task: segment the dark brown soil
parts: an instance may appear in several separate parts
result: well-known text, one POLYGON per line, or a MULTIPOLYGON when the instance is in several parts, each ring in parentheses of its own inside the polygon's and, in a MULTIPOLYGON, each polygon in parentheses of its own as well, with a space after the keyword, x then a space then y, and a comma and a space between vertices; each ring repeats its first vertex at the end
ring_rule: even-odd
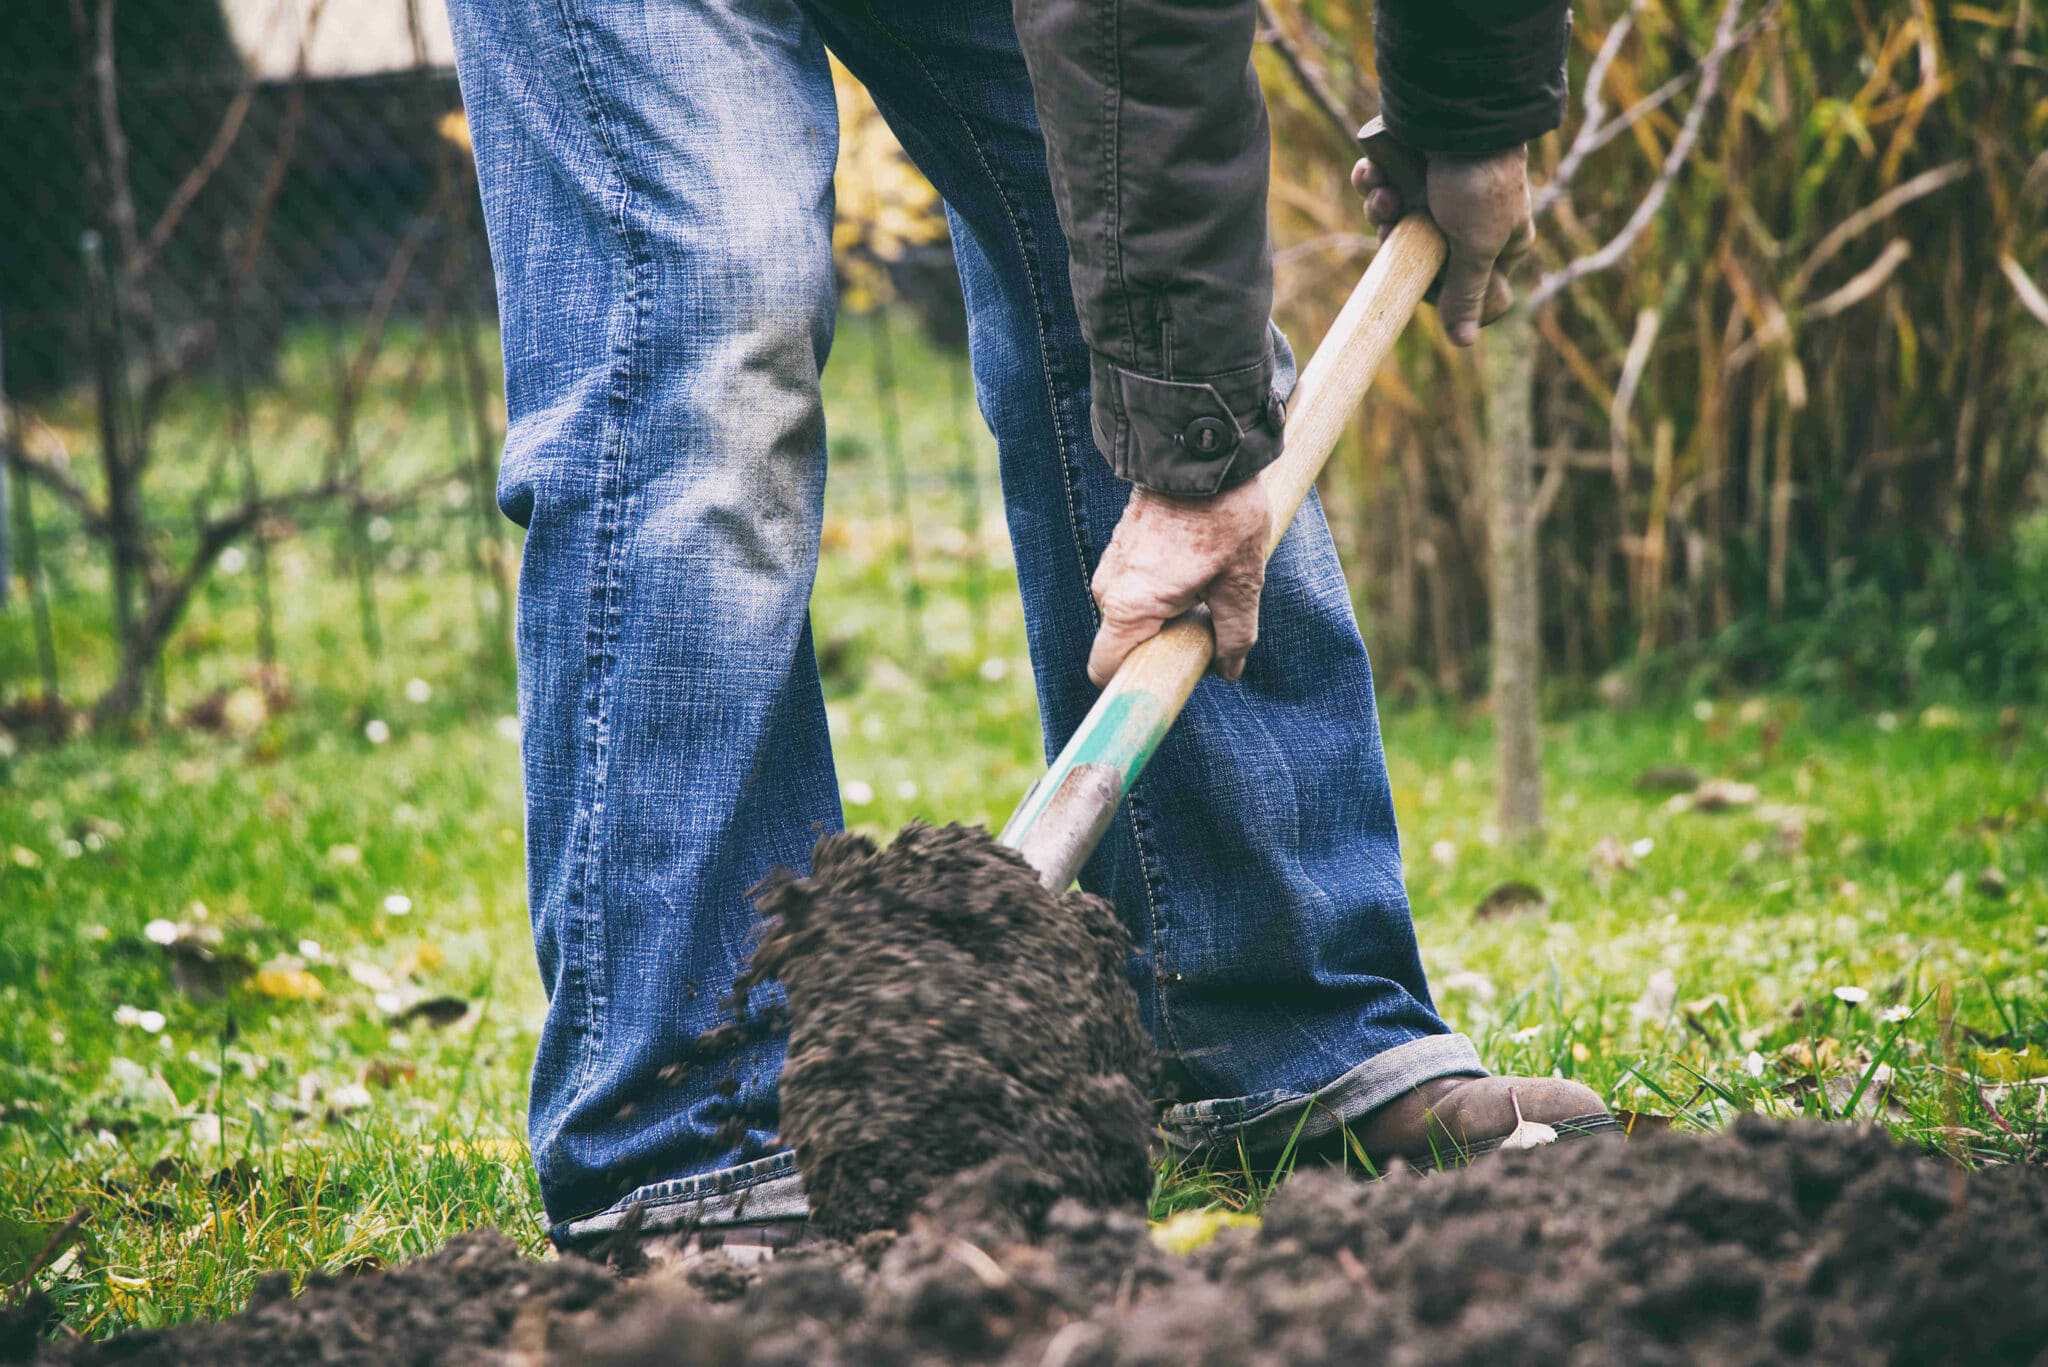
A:
POLYGON ((780 1134, 797 1152, 815 1224, 834 1236, 902 1226, 935 1182, 1005 1156, 1040 1174, 1043 1203, 1065 1195, 1098 1206, 1142 1203, 1150 1187, 1148 1148, 1154 1124, 1147 1096, 1155 1065, 1124 970, 1130 940, 1106 901, 1080 893, 1051 895, 1024 861, 976 827, 912 825, 884 850, 860 836, 829 836, 814 848, 811 877, 773 879, 757 900, 767 922, 751 976, 778 979, 786 992, 789 1047, 781 1083, 780 1134))
POLYGON ((1230 1230, 1190 1257, 1156 1251, 1136 1215, 1063 1200, 1039 1217, 1044 1182, 1011 1160, 955 1179, 936 1192, 905 1233, 787 1253, 764 1272, 683 1275, 659 1268, 628 1282, 589 1262, 527 1262, 495 1235, 468 1236, 421 1263, 342 1282, 318 1280, 294 1300, 270 1283, 237 1321, 49 1350, 48 1361, 76 1364, 518 1363, 606 1367, 664 1364, 867 1364, 966 1360, 1051 1367, 1200 1363, 1820 1363, 2048 1363, 2048 1173, 2016 1166, 1965 1173, 1862 1129, 1742 1121, 1725 1137, 1663 1136, 1622 1144, 1579 1143, 1485 1159, 1471 1170, 1366 1183, 1328 1172, 1300 1173, 1282 1189, 1259 1228, 1230 1230))

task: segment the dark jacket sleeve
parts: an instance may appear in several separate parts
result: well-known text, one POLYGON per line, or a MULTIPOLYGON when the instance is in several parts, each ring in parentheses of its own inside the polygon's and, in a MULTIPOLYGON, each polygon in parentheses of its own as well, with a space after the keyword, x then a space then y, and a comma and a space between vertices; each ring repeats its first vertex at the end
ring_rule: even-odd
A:
POLYGON ((1091 357, 1094 437, 1119 476, 1164 493, 1208 494, 1246 480, 1278 455, 1284 401, 1294 381, 1292 357, 1271 322, 1272 268, 1266 213, 1269 143, 1265 106, 1251 62, 1256 0, 1012 0, 1047 148, 1054 192, 1070 249, 1073 294, 1091 357))
POLYGON ((1377 0, 1375 35, 1383 119, 1398 141, 1420 151, 1469 156, 1501 151, 1532 140, 1560 126, 1568 97, 1565 66, 1571 23, 1568 0, 1377 0))

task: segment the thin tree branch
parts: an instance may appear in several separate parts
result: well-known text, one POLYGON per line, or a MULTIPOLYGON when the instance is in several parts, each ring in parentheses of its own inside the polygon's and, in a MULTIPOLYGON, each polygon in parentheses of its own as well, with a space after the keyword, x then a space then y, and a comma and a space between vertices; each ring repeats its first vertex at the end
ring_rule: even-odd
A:
MULTIPOLYGON (((1535 192, 1532 216, 1539 218, 1549 211, 1568 193, 1571 184, 1586 160, 1634 127, 1639 121, 1671 102, 1680 92, 1703 74, 1707 66, 1704 60, 1673 76, 1611 121, 1588 131, 1584 124, 1550 179, 1535 192)), ((1772 0, 1736 32, 1730 48, 1740 48, 1774 17, 1783 0, 1772 0)), ((1589 71, 1587 95, 1591 98, 1593 72, 1589 71)), ((1587 119, 1592 117, 1589 107, 1587 119)))
POLYGON ((1658 176, 1621 230, 1604 246, 1543 277, 1531 292, 1528 305, 1532 310, 1542 307, 1579 280, 1610 268, 1620 261, 1659 213, 1671 187, 1698 140, 1706 114, 1716 97, 1723 65, 1735 45, 1736 23, 1746 0, 1727 0, 1717 26, 1715 42, 1703 61, 1699 89, 1678 134, 1667 153, 1658 176))
POLYGON ((1645 308, 1639 312, 1609 411, 1610 463, 1617 494, 1625 496, 1629 485, 1628 437, 1630 412, 1663 320, 1659 310, 1645 308))
POLYGON ((2048 298, 2010 252, 2000 254, 1999 266, 2016 293, 2023 307, 2044 326, 2048 326, 2048 298))
POLYGON ((130 280, 140 281, 153 266, 189 208, 224 163, 238 138, 253 102, 253 76, 231 103, 207 151, 174 191, 148 236, 126 267, 130 280))
POLYGON ((50 493, 78 516, 88 533, 97 536, 105 535, 107 526, 105 513, 65 465, 30 454, 21 442, 9 444, 6 453, 6 463, 50 493))
POLYGON ((1603 90, 1607 74, 1623 42, 1634 27, 1633 7, 1610 26, 1589 68, 1583 90, 1583 114, 1581 124, 1570 147, 1560 160, 1552 177, 1537 194, 1531 216, 1541 216, 1564 194, 1590 150, 1592 141, 1604 124, 1606 112, 1603 90))
POLYGON ((1894 187, 1848 217, 1828 232, 1808 255, 1794 274, 1786 292, 1788 297, 1795 299, 1803 295, 1816 273, 1856 237, 1907 205, 1948 186, 1968 175, 1972 167, 1967 159, 1958 159, 1922 173, 1894 187))
POLYGON ((1304 51, 1286 30, 1268 0, 1255 0, 1262 38, 1274 49, 1337 139, 1347 146, 1355 144, 1356 134, 1366 119, 1354 119, 1344 100, 1331 88, 1318 63, 1304 51))
MULTIPOLYGON (((170 197, 139 251, 127 267, 131 279, 140 280, 154 264, 193 202, 222 166, 240 134, 253 103, 257 79, 257 64, 246 63, 242 82, 208 148, 170 197)), ((274 0, 257 46, 266 49, 277 30, 285 9, 285 0, 274 0)))
POLYGON ((1834 316, 1858 304, 1880 289, 1902 263, 1911 256, 1911 245, 1903 238, 1894 238, 1871 264, 1839 288, 1803 309, 1803 316, 1810 320, 1823 320, 1834 316))
POLYGON ((25 1297, 35 1278, 54 1261, 75 1236, 90 1214, 89 1207, 79 1206, 60 1224, 49 1235, 17 1280, 10 1296, 12 1302, 25 1297))

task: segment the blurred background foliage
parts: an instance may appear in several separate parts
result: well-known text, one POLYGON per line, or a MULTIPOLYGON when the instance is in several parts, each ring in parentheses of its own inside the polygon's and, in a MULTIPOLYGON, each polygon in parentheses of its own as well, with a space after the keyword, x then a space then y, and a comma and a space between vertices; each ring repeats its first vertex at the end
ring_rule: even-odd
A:
MULTIPOLYGON (((1580 280, 1536 313, 1534 428, 1546 509, 1539 534, 1545 656, 1569 683, 1616 669, 1703 686, 1772 677, 1881 697, 1911 692, 1937 673, 1975 692, 2037 695, 2048 658, 2048 580, 2043 580, 2042 457, 2048 391, 2048 316, 2021 281, 2048 266, 2048 18, 2030 4, 1774 5, 1730 58, 1698 144, 1657 216, 1615 269, 1580 280)), ((1428 321, 1413 331, 1360 421, 1330 497, 1382 672, 1396 688, 1464 691, 1477 685, 1485 637, 1484 370, 1428 321)), ((1328 104, 1355 121, 1377 107, 1365 6, 1272 0, 1262 65, 1276 126, 1275 212, 1282 319, 1301 338, 1319 333, 1368 249, 1343 178, 1350 158, 1328 104)), ((1692 68, 1709 46, 1718 6, 1681 0, 1588 0, 1575 6, 1572 118, 1532 152, 1538 199, 1583 122, 1588 70, 1617 21, 1632 20, 1599 92, 1610 112, 1637 104, 1692 68)), ((1542 225, 1536 271, 1552 271, 1610 239, 1659 173, 1690 96, 1682 94, 1591 155, 1542 225)))
MULTIPOLYGON (((1906 696, 1933 683, 1995 698, 2038 696, 2048 661, 2048 541, 2043 464, 2048 405, 2048 310, 2035 283, 2048 265, 2048 20, 2032 5, 1871 4, 1749 7, 1693 152, 1676 170, 1661 208, 1612 269, 1576 280, 1537 310, 1533 413, 1539 492, 1544 656, 1559 689, 1742 685, 1773 679, 1870 698, 1906 696)), ((1431 319, 1412 331, 1327 478, 1326 503, 1346 553, 1384 688, 1465 695, 1483 684, 1487 634, 1487 384, 1483 353, 1453 349, 1431 319)), ((1564 268, 1612 239, 1664 171, 1722 7, 1665 0, 1588 0, 1575 6, 1572 115, 1532 152, 1532 182, 1546 207, 1532 278, 1564 268), (1589 94, 1603 103, 1610 133, 1556 183, 1585 123, 1589 94), (1586 83, 1603 45, 1626 20, 1596 93, 1586 83), (1615 112, 1650 108, 1618 131, 1615 112)), ((1347 184, 1352 130, 1377 111, 1369 5, 1267 0, 1258 60, 1273 114, 1277 311, 1297 343, 1314 343, 1375 244, 1347 184)), ((889 298, 888 273, 943 232, 939 207, 850 79, 839 73, 845 129, 838 236, 850 307, 889 298)), ((939 316, 958 305, 926 288, 900 301, 939 316)))
MULTIPOLYGON (((1541 233, 1531 280, 1544 301, 1471 353, 1450 347, 1431 315, 1410 331, 1334 462, 1323 489, 1388 696, 1476 696, 1488 678, 1492 463, 1516 440, 1534 466, 1542 670, 1553 703, 1646 690, 1710 691, 1778 680, 1867 700, 1928 694, 2039 698, 2048 674, 2048 542, 2042 466, 2048 378, 2048 18, 2032 3, 1791 5, 1779 0, 1585 0, 1576 7, 1571 116, 1532 152, 1541 233), (1486 362, 1518 348, 1500 335, 1533 337, 1523 375, 1486 362)), ((357 590, 365 642, 378 640, 377 581, 400 551, 475 567, 477 599, 501 622, 516 552, 490 513, 490 469, 502 424, 487 265, 442 13, 432 1, 225 0, 217 11, 149 0, 32 0, 0 55, 0 165, 17 191, 0 241, 0 326, 11 393, 8 581, 34 610, 0 620, 0 688, 16 704, 55 688, 106 723, 162 714, 180 685, 162 663, 218 566, 309 535, 357 590)), ((963 385, 901 370, 889 334, 915 327, 943 354, 965 344, 942 207, 855 81, 834 65, 842 122, 836 247, 853 349, 878 425, 835 422, 835 478, 873 482, 902 542, 895 588, 912 623, 935 601, 912 531, 927 490, 946 506, 946 539, 981 546, 986 494, 970 438, 950 434, 935 455, 902 438, 925 406, 954 434, 963 385)), ((1354 0, 1261 0, 1258 63, 1273 111, 1277 310, 1301 351, 1313 346, 1374 246, 1347 180, 1354 129, 1376 110, 1370 6, 1354 0)), ((915 626, 891 644, 916 654, 915 626)))

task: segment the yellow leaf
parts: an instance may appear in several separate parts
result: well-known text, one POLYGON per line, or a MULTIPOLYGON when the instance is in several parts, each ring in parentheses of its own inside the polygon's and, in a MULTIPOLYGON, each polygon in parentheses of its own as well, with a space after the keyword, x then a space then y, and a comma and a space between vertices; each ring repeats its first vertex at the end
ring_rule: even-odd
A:
POLYGON ((2003 1083, 2015 1083, 2048 1077, 2048 1056, 2031 1044, 2016 1052, 2008 1049, 1981 1051, 1975 1056, 1978 1070, 1984 1078, 2003 1083))
POLYGON ((252 987, 260 995, 282 1000, 317 1001, 324 997, 324 988, 320 980, 306 970, 297 968, 267 967, 257 971, 251 980, 252 987))
POLYGON ((1181 1211, 1150 1229, 1150 1236, 1154 1246, 1170 1254, 1185 1256, 1206 1245, 1225 1229, 1256 1226, 1260 1219, 1255 1215, 1218 1209, 1181 1211))
POLYGON ((471 136, 465 113, 459 109, 443 114, 436 124, 438 135, 466 153, 472 151, 471 136))
POLYGON ((435 972, 445 965, 445 953, 439 945, 431 942, 422 942, 400 960, 396 972, 401 977, 435 972))
POLYGON ((151 1281, 146 1277, 126 1275, 109 1271, 105 1279, 110 1303, 121 1314, 130 1318, 136 1318, 150 1303, 151 1281))

